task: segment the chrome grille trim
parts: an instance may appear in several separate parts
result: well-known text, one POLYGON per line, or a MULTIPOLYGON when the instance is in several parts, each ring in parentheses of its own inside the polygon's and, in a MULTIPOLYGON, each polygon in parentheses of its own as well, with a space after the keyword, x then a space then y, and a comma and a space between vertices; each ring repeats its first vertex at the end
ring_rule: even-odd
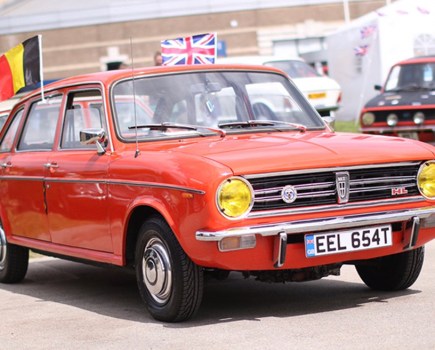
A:
POLYGON ((269 173, 253 174, 244 176, 245 179, 249 179, 264 178, 276 176, 296 175, 299 174, 310 174, 330 171, 334 172, 343 171, 362 170, 367 169, 376 169, 390 167, 403 167, 415 165, 419 165, 425 161, 419 161, 417 162, 388 163, 380 164, 363 165, 344 167, 319 168, 307 170, 307 169, 288 171, 269 173))
MULTIPOLYGON (((253 212, 249 212, 248 218, 261 218, 273 216, 283 216, 292 215, 314 213, 312 212, 320 213, 340 210, 347 209, 356 209, 377 207, 381 205, 380 204, 379 199, 375 201, 369 201, 361 203, 352 203, 344 205, 329 205, 310 207, 312 206, 307 207, 287 209, 281 209, 253 212)), ((414 197, 409 197, 397 199, 389 199, 382 201, 382 205, 397 205, 409 203, 418 203, 427 201, 423 197, 419 196, 412 196, 414 197)))
POLYGON ((343 168, 320 169, 274 173, 263 176, 257 175, 246 176, 254 190, 254 204, 249 217, 257 217, 256 212, 274 212, 283 211, 292 213, 304 211, 304 207, 311 210, 323 210, 323 207, 329 208, 338 205, 342 209, 356 206, 362 207, 373 202, 380 206, 380 202, 401 202, 406 198, 412 198, 412 203, 422 198, 417 187, 417 173, 421 162, 407 162, 405 163, 396 163, 368 166, 359 166, 343 168), (292 202, 288 203, 283 200, 281 192, 289 185, 296 190, 296 199, 292 202), (340 200, 337 192, 338 176, 348 176, 347 184, 340 183, 340 200))
POLYGON ((374 183, 378 183, 383 182, 388 183, 394 181, 401 182, 410 181, 410 180, 414 181, 416 180, 416 176, 403 176, 401 177, 390 177, 389 179, 381 178, 374 178, 362 180, 351 180, 350 183, 356 185, 360 185, 374 183))
MULTIPOLYGON (((371 192, 381 190, 390 190, 398 186, 390 185, 386 185, 384 186, 370 187, 366 187, 363 189, 350 189, 350 193, 358 193, 371 192)), ((414 184, 405 184, 401 186, 404 187, 413 187, 416 185, 414 184)))

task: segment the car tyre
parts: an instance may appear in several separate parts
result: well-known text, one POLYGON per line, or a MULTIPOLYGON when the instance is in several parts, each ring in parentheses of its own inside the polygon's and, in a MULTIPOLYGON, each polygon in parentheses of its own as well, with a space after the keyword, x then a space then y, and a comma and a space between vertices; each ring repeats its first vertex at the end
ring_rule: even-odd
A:
POLYGON ((28 248, 23 247, 9 244, 7 242, 5 232, 0 222, 0 283, 16 283, 21 282, 24 278, 27 272, 29 259, 29 252, 28 248))
POLYGON ((373 259, 368 265, 356 265, 356 269, 363 282, 369 287, 375 290, 392 291, 404 290, 410 287, 417 279, 422 269, 424 258, 424 246, 419 248, 394 255, 373 259))
POLYGON ((203 290, 203 270, 191 261, 185 253, 166 222, 161 217, 155 217, 146 221, 140 229, 136 247, 135 260, 136 277, 140 294, 152 316, 159 321, 170 322, 178 322, 186 320, 192 317, 198 309, 202 300, 203 290))

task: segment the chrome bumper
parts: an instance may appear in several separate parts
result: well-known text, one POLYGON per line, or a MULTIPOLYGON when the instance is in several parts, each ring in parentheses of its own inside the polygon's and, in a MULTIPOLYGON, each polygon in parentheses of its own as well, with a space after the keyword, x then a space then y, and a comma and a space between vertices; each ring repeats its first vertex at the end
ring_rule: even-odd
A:
POLYGON ((237 237, 253 235, 270 236, 276 236, 280 234, 293 234, 322 231, 341 229, 397 222, 404 222, 413 220, 418 217, 421 224, 420 227, 435 227, 435 207, 422 208, 365 214, 353 215, 326 218, 294 221, 272 224, 267 224, 227 229, 228 230, 212 231, 200 230, 196 232, 196 239, 200 241, 214 241, 218 242, 227 237, 237 237))
POLYGON ((409 126, 381 127, 361 127, 360 130, 362 132, 375 132, 383 133, 404 132, 410 132, 431 131, 435 131, 435 126, 431 125, 423 125, 419 126, 409 126))

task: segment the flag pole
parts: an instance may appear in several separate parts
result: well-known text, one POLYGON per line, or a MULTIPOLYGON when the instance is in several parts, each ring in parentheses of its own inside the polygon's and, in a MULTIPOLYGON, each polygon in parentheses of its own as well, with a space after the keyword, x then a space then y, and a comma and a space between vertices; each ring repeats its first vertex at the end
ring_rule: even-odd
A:
POLYGON ((40 75, 40 82, 41 94, 42 102, 45 102, 44 91, 44 85, 43 68, 43 64, 42 45, 42 36, 40 33, 38 36, 39 51, 40 75))
POLYGON ((214 63, 217 63, 218 47, 218 39, 216 31, 214 34, 215 38, 215 46, 214 59, 214 63))

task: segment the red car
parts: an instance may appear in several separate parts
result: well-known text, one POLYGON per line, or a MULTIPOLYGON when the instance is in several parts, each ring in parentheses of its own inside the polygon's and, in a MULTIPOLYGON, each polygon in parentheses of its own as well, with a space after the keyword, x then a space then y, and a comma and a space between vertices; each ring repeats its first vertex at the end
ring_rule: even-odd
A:
POLYGON ((379 95, 367 102, 360 114, 360 128, 363 133, 376 134, 404 137, 427 142, 435 142, 435 56, 413 58, 399 62, 393 66, 383 87, 375 86, 375 88, 381 91, 379 95))
POLYGON ((342 264, 353 264, 364 282, 371 288, 391 291, 409 288, 419 276, 424 256, 424 245, 435 237, 435 148, 425 143, 398 138, 333 132, 284 73, 274 68, 257 66, 201 66, 153 67, 131 71, 114 71, 76 77, 54 83, 47 87, 44 101, 36 91, 22 99, 12 110, 0 135, 0 282, 17 283, 26 277, 29 250, 48 255, 87 262, 121 266, 135 270, 139 291, 151 315, 158 320, 174 322, 191 318, 201 304, 205 274, 224 276, 233 270, 266 282, 306 281, 339 274, 342 264))

